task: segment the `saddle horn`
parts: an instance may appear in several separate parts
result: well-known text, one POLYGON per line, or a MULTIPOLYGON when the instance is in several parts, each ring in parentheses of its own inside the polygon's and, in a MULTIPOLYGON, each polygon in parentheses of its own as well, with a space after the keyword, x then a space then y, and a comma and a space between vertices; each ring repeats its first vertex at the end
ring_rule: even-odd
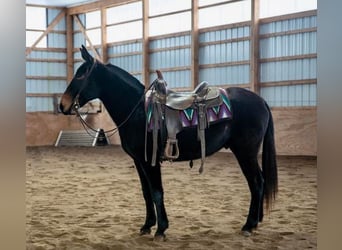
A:
POLYGON ((159 81, 160 80, 164 80, 163 76, 160 70, 156 70, 157 76, 159 81))

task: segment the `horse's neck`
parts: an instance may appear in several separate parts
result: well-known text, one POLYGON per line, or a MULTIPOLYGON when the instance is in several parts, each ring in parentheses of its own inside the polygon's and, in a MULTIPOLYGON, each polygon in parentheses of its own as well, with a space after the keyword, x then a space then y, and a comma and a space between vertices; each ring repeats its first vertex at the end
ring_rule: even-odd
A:
POLYGON ((143 93, 139 93, 138 89, 131 86, 115 77, 112 77, 112 79, 108 81, 101 83, 101 85, 106 87, 102 93, 102 97, 100 98, 111 117, 116 124, 116 125, 127 124, 133 122, 135 114, 143 109, 143 104, 139 105, 138 104, 141 100, 143 93))

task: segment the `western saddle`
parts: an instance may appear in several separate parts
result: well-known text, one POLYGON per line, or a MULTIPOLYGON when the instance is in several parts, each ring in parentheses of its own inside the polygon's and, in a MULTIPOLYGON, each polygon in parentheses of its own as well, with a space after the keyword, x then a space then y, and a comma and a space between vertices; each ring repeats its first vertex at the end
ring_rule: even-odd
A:
MULTIPOLYGON (((176 92, 166 88, 167 84, 163 78, 161 73, 158 69, 156 72, 158 77, 152 84, 152 89, 149 96, 152 107, 151 117, 152 123, 153 143, 152 166, 155 166, 156 162, 158 135, 158 130, 165 126, 167 130, 167 138, 163 158, 171 161, 177 159, 179 156, 178 142, 176 136, 183 128, 182 123, 178 112, 190 109, 196 110, 197 116, 197 133, 201 146, 201 165, 199 169, 199 173, 203 173, 203 167, 206 154, 205 131, 209 124, 207 117, 207 109, 213 107, 221 105, 223 101, 218 87, 210 87, 207 82, 201 82, 193 91, 187 92, 176 92)), ((190 166, 192 166, 192 159, 190 162, 190 166)), ((145 157, 147 160, 146 152, 145 150, 145 157)), ((146 127, 147 130, 148 125, 146 127)))

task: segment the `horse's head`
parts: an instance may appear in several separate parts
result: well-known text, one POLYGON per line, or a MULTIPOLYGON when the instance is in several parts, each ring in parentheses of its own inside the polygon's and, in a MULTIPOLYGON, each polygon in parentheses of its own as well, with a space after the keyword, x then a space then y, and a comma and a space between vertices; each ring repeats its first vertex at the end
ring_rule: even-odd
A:
POLYGON ((81 107, 89 101, 95 99, 99 97, 99 91, 96 86, 96 82, 94 77, 95 69, 98 68, 101 63, 95 60, 89 53, 86 48, 82 45, 80 49, 82 57, 85 61, 77 70, 76 73, 62 96, 60 103, 60 110, 65 114, 71 114, 72 109, 76 109, 81 107))

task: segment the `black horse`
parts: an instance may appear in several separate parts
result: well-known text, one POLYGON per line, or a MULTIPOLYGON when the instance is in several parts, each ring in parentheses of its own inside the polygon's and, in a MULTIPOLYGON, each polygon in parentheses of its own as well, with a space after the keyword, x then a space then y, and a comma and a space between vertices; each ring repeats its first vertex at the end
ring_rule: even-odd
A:
MULTIPOLYGON (((141 183, 143 195, 146 206, 146 220, 140 230, 140 234, 151 234, 151 227, 157 223, 157 229, 154 235, 155 239, 165 239, 164 233, 168 226, 168 219, 164 205, 163 190, 161 175, 161 154, 158 150, 156 167, 151 165, 152 146, 152 134, 147 132, 147 144, 145 141, 146 114, 145 109, 145 88, 136 78, 122 69, 111 64, 104 64, 94 59, 83 45, 80 49, 82 56, 85 61, 78 69, 74 77, 61 98, 60 109, 64 114, 70 114, 76 106, 81 107, 92 99, 99 98, 103 103, 114 122, 118 125, 122 148, 134 161, 141 183), (145 143, 146 143, 147 159, 145 159, 145 143)), ((226 89, 231 104, 233 119, 219 122, 206 129, 206 155, 211 155, 223 148, 230 148, 236 157, 247 180, 251 195, 251 200, 247 220, 241 231, 246 235, 250 235, 253 229, 262 221, 264 213, 264 202, 268 210, 275 199, 278 187, 278 183, 273 122, 270 110, 266 102, 260 97, 251 91, 240 88, 234 87, 226 89), (262 170, 259 166, 257 156, 262 143, 262 170)), ((201 157, 200 143, 196 140, 197 134, 196 129, 188 129, 180 132, 177 137, 180 151, 178 161, 197 159, 201 157)))

